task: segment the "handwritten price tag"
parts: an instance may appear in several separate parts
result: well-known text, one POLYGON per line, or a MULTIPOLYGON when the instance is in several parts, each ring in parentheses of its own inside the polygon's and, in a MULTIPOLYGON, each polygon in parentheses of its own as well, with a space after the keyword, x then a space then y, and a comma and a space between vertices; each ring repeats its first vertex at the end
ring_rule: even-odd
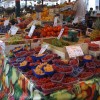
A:
POLYGON ((80 46, 67 46, 66 49, 68 53, 70 58, 81 56, 83 56, 84 55, 82 50, 80 46))
POLYGON ((4 22, 4 26, 7 26, 9 24, 9 20, 5 20, 4 22))
POLYGON ((44 45, 41 49, 39 53, 39 54, 43 54, 48 47, 48 45, 44 45))
POLYGON ((55 17, 54 20, 54 25, 52 26, 57 26, 57 23, 58 17, 55 17))
POLYGON ((29 38, 30 37, 32 36, 34 31, 36 27, 35 25, 32 25, 30 30, 28 34, 29 38))
POLYGON ((19 29, 19 28, 15 26, 11 26, 10 31, 9 31, 11 35, 15 35, 19 29))
POLYGON ((57 39, 60 39, 64 31, 64 28, 62 28, 59 35, 58 35, 57 39))

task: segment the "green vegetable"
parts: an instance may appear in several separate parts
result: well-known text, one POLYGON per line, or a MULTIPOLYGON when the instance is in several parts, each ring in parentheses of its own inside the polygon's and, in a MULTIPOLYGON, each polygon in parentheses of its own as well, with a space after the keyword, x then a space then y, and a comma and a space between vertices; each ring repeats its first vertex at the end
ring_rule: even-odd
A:
POLYGON ((52 40, 52 45, 59 47, 68 46, 69 44, 70 43, 65 43, 65 42, 56 38, 52 40))

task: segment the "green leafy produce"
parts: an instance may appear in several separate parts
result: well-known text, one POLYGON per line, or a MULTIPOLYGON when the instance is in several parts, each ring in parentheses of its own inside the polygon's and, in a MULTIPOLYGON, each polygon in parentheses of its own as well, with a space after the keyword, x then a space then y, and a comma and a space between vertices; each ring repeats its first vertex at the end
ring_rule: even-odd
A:
POLYGON ((70 44, 63 41, 64 40, 60 40, 56 38, 52 40, 52 45, 59 47, 68 46, 70 44))
POLYGON ((20 41, 24 39, 20 36, 16 36, 18 35, 14 36, 11 36, 7 41, 9 45, 14 44, 18 44, 19 42, 20 41))

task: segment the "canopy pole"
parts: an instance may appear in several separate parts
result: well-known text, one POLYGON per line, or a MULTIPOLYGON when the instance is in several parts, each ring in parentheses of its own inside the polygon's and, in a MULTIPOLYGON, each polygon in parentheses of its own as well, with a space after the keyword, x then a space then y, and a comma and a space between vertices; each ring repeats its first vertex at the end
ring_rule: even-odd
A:
POLYGON ((15 0, 16 8, 15 6, 16 17, 20 17, 20 0, 15 0))

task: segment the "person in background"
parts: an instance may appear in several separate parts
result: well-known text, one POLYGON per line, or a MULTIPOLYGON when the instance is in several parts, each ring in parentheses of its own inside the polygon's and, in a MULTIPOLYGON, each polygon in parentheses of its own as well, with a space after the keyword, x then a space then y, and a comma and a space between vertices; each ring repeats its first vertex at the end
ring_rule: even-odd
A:
POLYGON ((99 11, 99 6, 96 6, 96 11, 99 11))
POLYGON ((41 13, 43 10, 43 9, 42 5, 38 5, 40 4, 36 5, 35 5, 36 17, 37 20, 40 20, 41 18, 41 13))
POLYGON ((91 7, 89 11, 89 16, 93 15, 93 8, 91 7))
POLYGON ((84 0, 76 0, 75 4, 74 5, 73 10, 76 12, 75 17, 72 23, 75 24, 82 22, 84 19, 85 21, 86 8, 86 6, 84 0))

